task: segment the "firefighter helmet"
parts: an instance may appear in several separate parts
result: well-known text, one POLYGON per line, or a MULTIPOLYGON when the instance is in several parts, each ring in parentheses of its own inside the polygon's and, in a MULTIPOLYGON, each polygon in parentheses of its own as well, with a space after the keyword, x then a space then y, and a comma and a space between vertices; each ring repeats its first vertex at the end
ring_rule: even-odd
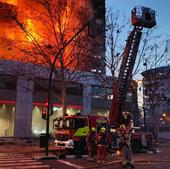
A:
POLYGON ((103 126, 100 131, 103 132, 107 131, 106 130, 103 126))
POLYGON ((95 127, 92 127, 91 130, 93 132, 97 131, 96 130, 95 127))
POLYGON ((121 124, 120 127, 121 128, 123 129, 127 127, 123 124, 121 124))

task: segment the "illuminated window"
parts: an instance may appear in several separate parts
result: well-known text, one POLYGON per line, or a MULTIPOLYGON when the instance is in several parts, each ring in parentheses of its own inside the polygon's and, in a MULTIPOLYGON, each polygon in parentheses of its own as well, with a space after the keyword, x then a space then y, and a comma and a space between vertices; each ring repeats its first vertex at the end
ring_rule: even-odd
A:
POLYGON ((14 124, 14 119, 15 109, 15 105, 11 104, 0 104, 0 137, 11 137, 13 136, 14 124))

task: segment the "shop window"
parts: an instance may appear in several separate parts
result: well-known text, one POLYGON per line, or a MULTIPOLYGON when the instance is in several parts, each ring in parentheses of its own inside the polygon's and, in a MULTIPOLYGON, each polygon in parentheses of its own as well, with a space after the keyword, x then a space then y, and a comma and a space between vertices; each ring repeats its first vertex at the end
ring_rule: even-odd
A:
POLYGON ((0 137, 11 137, 13 136, 14 126, 14 119, 15 109, 15 105, 11 104, 0 104, 0 137))

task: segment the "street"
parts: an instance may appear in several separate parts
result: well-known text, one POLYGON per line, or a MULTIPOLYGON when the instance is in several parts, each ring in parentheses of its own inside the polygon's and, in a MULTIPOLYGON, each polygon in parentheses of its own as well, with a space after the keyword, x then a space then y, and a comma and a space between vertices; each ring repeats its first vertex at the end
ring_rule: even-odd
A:
MULTIPOLYGON (((44 169, 48 168, 55 169, 89 169, 93 168, 94 169, 98 168, 103 169, 121 169, 121 157, 117 155, 113 154, 107 154, 107 163, 98 165, 95 160, 95 162, 89 162, 86 160, 86 156, 84 156, 77 158, 74 155, 58 156, 54 154, 59 152, 57 151, 50 151, 49 155, 49 159, 45 157, 44 150, 37 145, 21 144, 9 144, 5 143, 7 144, 1 144, 0 147, 0 169, 30 169, 39 168, 44 169)), ((170 167, 170 140, 165 140, 167 141, 162 141, 158 146, 156 150, 158 151, 154 152, 151 152, 134 154, 135 168, 140 169, 144 169, 142 168, 149 169, 169 169, 170 167)), ((50 149, 52 148, 51 146, 50 149)))
MULTIPOLYGON (((108 155, 108 160, 106 164, 103 164, 99 165, 95 162, 87 162, 85 158, 69 159, 52 160, 48 161, 44 161, 44 164, 47 164, 51 166, 51 168, 56 169, 62 168, 65 169, 88 169, 92 168, 109 169, 119 169, 123 168, 121 166, 120 160, 118 157, 117 160, 114 156, 108 155)), ((135 164, 135 168, 140 169, 144 169, 142 168, 149 169, 169 169, 170 167, 170 151, 168 151, 168 149, 170 150, 170 148, 167 149, 166 145, 165 147, 160 147, 161 151, 162 152, 155 153, 151 153, 143 154, 145 153, 139 154, 134 154, 135 164)))

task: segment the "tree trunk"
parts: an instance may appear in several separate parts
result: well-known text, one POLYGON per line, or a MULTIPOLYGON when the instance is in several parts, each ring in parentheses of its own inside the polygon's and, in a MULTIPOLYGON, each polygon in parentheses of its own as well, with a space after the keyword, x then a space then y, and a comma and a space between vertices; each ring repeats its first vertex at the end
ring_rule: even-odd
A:
POLYGON ((158 135, 159 129, 158 131, 159 128, 157 127, 159 127, 157 123, 157 119, 154 109, 152 113, 153 117, 153 133, 155 140, 156 144, 158 141, 158 135))
POLYGON ((65 82, 62 82, 62 87, 61 85, 62 91, 62 100, 63 112, 63 116, 67 114, 67 110, 66 99, 66 86, 65 82))

